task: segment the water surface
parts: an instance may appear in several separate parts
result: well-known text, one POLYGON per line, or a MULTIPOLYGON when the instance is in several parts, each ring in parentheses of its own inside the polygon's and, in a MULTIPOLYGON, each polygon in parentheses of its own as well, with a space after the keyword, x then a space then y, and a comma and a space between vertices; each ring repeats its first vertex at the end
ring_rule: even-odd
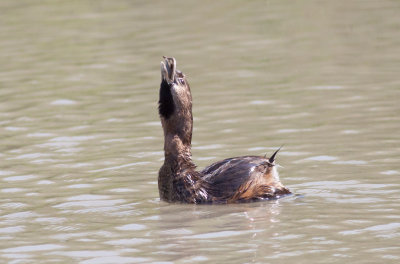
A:
POLYGON ((0 262, 5 263, 305 263, 398 263, 400 258, 400 132, 400 81, 398 76, 400 65, 399 3, 395 1, 334 1, 323 3, 316 1, 208 1, 199 3, 172 1, 1 1, 0 26, 0 262), (163 137, 157 112, 158 88, 160 79, 159 64, 162 55, 177 57, 178 67, 188 75, 193 94, 195 127, 193 141, 194 160, 200 168, 227 157, 242 155, 264 155, 285 144, 278 158, 282 182, 298 195, 276 201, 222 206, 204 206, 168 204, 158 199, 157 173, 163 159, 163 137))

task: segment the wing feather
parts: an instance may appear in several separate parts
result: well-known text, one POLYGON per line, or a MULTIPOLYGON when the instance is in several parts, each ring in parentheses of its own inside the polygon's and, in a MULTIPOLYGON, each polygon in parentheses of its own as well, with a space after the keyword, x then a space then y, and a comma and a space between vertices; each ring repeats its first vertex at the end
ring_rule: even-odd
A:
POLYGON ((224 198, 229 198, 234 196, 243 184, 250 182, 257 178, 262 176, 266 170, 267 159, 257 156, 245 156, 241 157, 238 157, 226 159, 215 163, 207 167, 201 172, 203 175, 202 179, 209 183, 212 189, 210 190, 215 197, 224 198))

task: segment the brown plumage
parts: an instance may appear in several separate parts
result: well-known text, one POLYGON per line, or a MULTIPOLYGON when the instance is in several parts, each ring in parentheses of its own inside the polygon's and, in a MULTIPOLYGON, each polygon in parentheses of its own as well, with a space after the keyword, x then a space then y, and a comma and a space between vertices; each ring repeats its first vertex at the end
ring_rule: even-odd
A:
POLYGON ((196 167, 191 158, 191 142, 193 125, 192 108, 192 98, 189 85, 184 74, 176 69, 176 59, 164 57, 164 61, 161 64, 161 78, 159 108, 159 112, 164 133, 164 146, 165 158, 164 163, 159 172, 158 182, 160 199, 171 202, 200 203, 226 203, 245 202, 266 199, 276 199, 291 192, 281 184, 275 164, 275 157, 279 149, 268 159, 260 156, 245 156, 226 159, 212 164, 201 171, 195 171, 196 167))

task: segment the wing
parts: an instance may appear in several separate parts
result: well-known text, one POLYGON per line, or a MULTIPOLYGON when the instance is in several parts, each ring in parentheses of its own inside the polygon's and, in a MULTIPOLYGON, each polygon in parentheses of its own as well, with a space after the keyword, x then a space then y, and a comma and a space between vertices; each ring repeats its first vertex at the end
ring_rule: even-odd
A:
POLYGON ((238 157, 226 159, 215 163, 207 167, 201 172, 204 176, 201 178, 212 186, 211 191, 213 196, 222 199, 229 199, 235 196, 238 192, 246 183, 254 181, 255 179, 262 178, 266 170, 267 159, 257 156, 245 156, 241 157, 238 157))

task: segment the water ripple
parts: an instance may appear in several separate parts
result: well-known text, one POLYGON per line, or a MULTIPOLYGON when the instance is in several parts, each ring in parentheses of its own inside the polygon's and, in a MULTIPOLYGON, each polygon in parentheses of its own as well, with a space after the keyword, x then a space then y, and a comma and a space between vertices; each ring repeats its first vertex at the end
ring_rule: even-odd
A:
POLYGON ((4 178, 2 179, 5 181, 11 182, 16 181, 22 181, 29 180, 37 178, 37 176, 33 175, 23 175, 19 176, 12 176, 4 178))
POLYGON ((73 100, 65 99, 57 99, 59 100, 55 100, 50 103, 52 105, 58 105, 62 106, 71 105, 75 105, 77 102, 73 100))
POLYGON ((65 246, 54 244, 42 244, 38 245, 34 245, 22 246, 10 248, 7 248, 0 251, 4 252, 9 253, 30 252, 47 251, 58 249, 65 248, 65 246))
POLYGON ((0 233, 4 234, 5 233, 16 233, 25 231, 26 227, 24 226, 14 226, 10 227, 6 227, 0 228, 0 233))
POLYGON ((116 256, 112 256, 110 257, 102 257, 85 260, 78 263, 83 264, 101 264, 118 263, 122 264, 127 263, 144 263, 149 261, 150 260, 149 258, 129 257, 116 256))
POLYGON ((360 234, 364 232, 376 232, 377 235, 382 235, 382 231, 383 233, 392 234, 396 234, 397 230, 400 229, 400 223, 389 223, 387 224, 371 226, 366 228, 360 229, 355 229, 344 231, 339 232, 339 234, 346 235, 351 235, 360 234))
POLYGON ((121 226, 115 228, 118 230, 143 230, 147 228, 145 225, 139 224, 126 224, 128 225, 125 225, 121 226))
POLYGON ((131 239, 122 239, 112 240, 104 242, 104 244, 116 246, 131 246, 143 244, 147 243, 151 243, 152 241, 151 239, 137 238, 133 238, 131 239))

